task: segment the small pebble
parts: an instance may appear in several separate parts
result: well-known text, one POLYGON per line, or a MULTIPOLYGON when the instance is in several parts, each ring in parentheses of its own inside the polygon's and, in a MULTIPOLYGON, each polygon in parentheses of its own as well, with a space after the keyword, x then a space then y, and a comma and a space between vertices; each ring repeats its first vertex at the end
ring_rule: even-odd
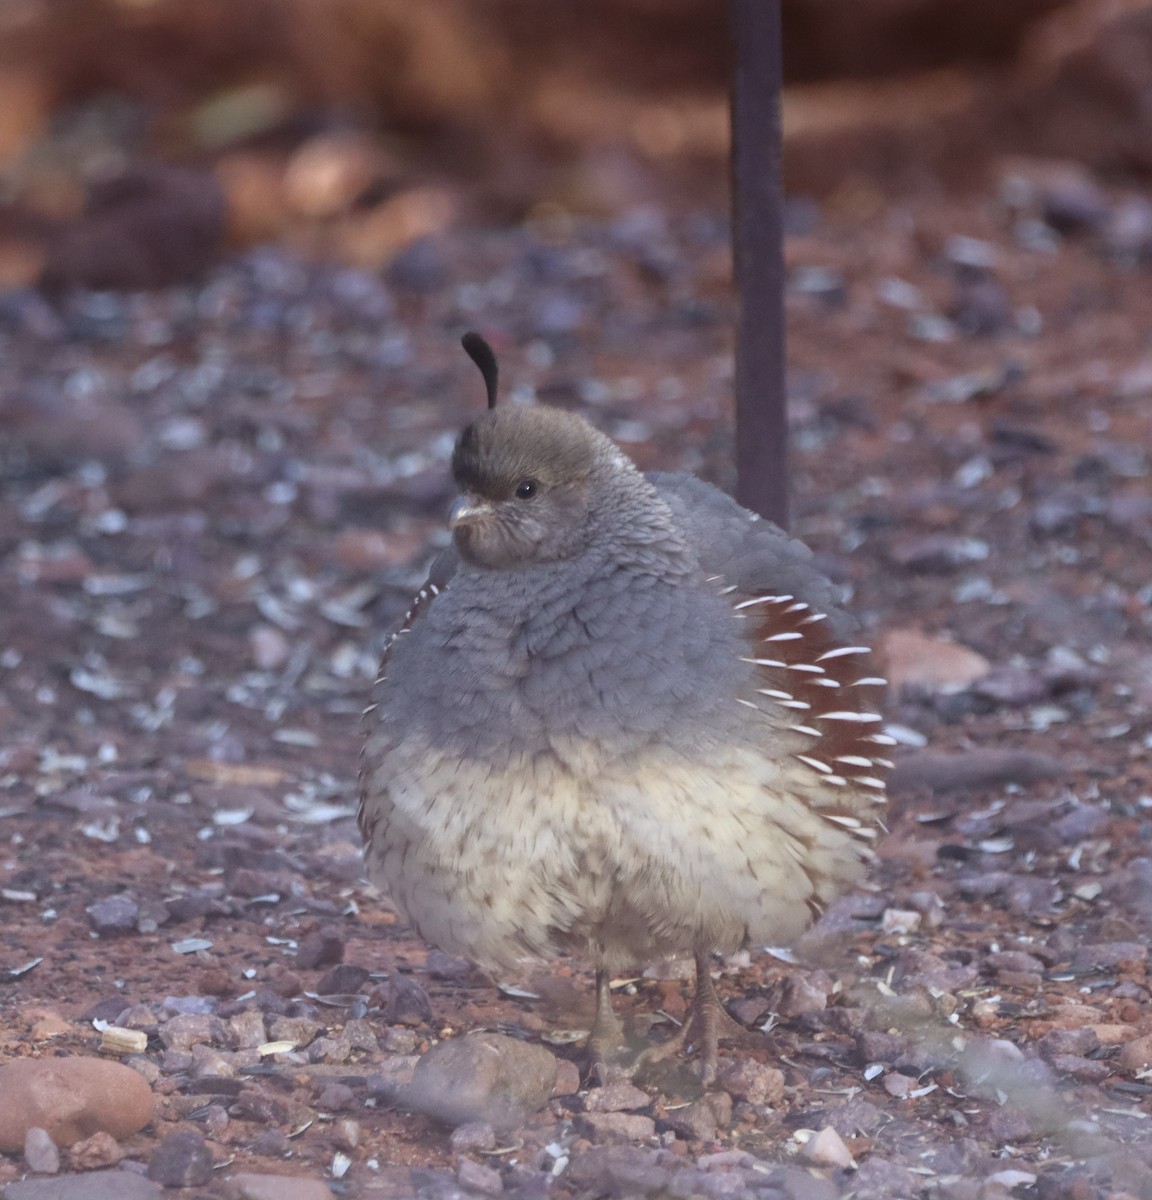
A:
POLYGON ((839 1134, 832 1127, 824 1127, 805 1143, 801 1151, 801 1157, 816 1166, 828 1166, 847 1169, 855 1167, 855 1159, 839 1134))
POLYGON ((140 910, 138 903, 127 894, 119 893, 97 901, 85 908, 93 928, 102 938, 114 938, 136 933, 140 910))
POLYGON ((206 1185, 212 1177, 213 1159, 205 1140, 197 1131, 184 1129, 172 1132, 163 1139, 153 1153, 147 1169, 147 1177, 165 1187, 198 1187, 206 1185))
POLYGON ((321 966, 339 963, 343 959, 345 944, 340 932, 330 927, 307 935, 299 942, 296 958, 296 966, 301 969, 311 969, 321 966))
POLYGON ((565 1059, 558 1059, 556 1082, 553 1089, 553 1096, 569 1096, 577 1094, 580 1090, 582 1081, 580 1071, 575 1063, 565 1059))
POLYGON ((60 1156, 59 1149, 46 1130, 38 1126, 32 1126, 26 1133, 24 1143, 24 1158, 29 1170, 41 1174, 56 1174, 60 1168, 60 1156))
POLYGON ((269 1129, 263 1131, 252 1143, 250 1149, 252 1154, 259 1157, 282 1158, 289 1156, 292 1151, 292 1144, 287 1135, 280 1130, 269 1129))
MULTIPOLYGON (((655 1121, 651 1118, 637 1114, 618 1112, 581 1114, 576 1120, 576 1127, 593 1142, 617 1143, 645 1141, 654 1136, 656 1129, 655 1121)), ((714 1132, 714 1120, 712 1126, 714 1132)))
POLYGON ((665 1115, 665 1123, 678 1134, 692 1142, 713 1142, 717 1135, 717 1120, 715 1111, 706 1096, 688 1105, 671 1110, 665 1115))
POLYGON ((476 1162, 466 1157, 461 1157, 457 1164, 457 1178, 461 1186, 469 1191, 490 1196, 497 1196, 503 1193, 503 1182, 499 1172, 492 1168, 476 1162))
POLYGON ((316 1106, 323 1112, 337 1112, 351 1107, 355 1102, 356 1098, 353 1089, 342 1083, 329 1083, 316 1098, 316 1106))
POLYGON ((389 982, 388 995, 383 1014, 384 1020, 392 1024, 416 1026, 430 1023, 432 1016, 431 1002, 425 989, 418 981, 410 976, 396 975, 389 982))
POLYGON ((117 1164, 124 1158, 124 1152, 117 1141, 108 1133, 100 1131, 88 1138, 74 1144, 69 1149, 69 1165, 74 1170, 88 1171, 108 1168, 117 1164))
POLYGON ((492 1150, 496 1144, 495 1132, 489 1123, 481 1121, 473 1121, 460 1125, 452 1131, 449 1140, 450 1148, 456 1153, 492 1150))
POLYGON ((627 1082, 611 1082, 602 1087, 590 1089, 584 1099, 584 1108, 586 1112, 609 1112, 634 1110, 648 1107, 653 1100, 647 1093, 627 1082))
POLYGON ((721 1063, 718 1081, 721 1087, 735 1099, 744 1100, 752 1104, 777 1107, 783 1102, 785 1082, 784 1074, 779 1068, 768 1066, 749 1059, 737 1058, 721 1063))
POLYGON ((358 1148, 362 1140, 363 1129, 358 1122, 345 1118, 334 1122, 332 1129, 333 1141, 341 1150, 352 1151, 358 1148))
POLYGON ((328 972, 317 982, 315 990, 321 996, 338 995, 347 995, 357 993, 369 977, 369 972, 366 968, 350 963, 339 963, 328 972))

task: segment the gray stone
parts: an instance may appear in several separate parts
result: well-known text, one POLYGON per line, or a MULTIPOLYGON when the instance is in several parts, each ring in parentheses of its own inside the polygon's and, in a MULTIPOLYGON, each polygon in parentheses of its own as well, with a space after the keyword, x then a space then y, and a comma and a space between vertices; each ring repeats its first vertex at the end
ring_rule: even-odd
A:
POLYGON ((464 1123, 454 1129, 449 1138, 449 1145, 454 1152, 459 1153, 476 1150, 483 1151, 492 1149, 496 1146, 495 1131, 489 1123, 482 1121, 464 1123))
POLYGON ((827 995, 831 987, 831 981, 824 972, 814 972, 810 975, 797 975, 785 978, 778 1007, 779 1016, 792 1017, 811 1012, 824 1011, 827 1007, 827 995))
POLYGON ((331 969, 317 984, 315 990, 321 995, 356 994, 369 978, 370 972, 365 968, 356 964, 340 963, 331 969))
POLYGON ((1050 1060, 1054 1069, 1062 1075, 1067 1075, 1082 1082, 1099 1083, 1113 1074, 1113 1067, 1107 1062, 1072 1054, 1058 1054, 1050 1060))
POLYGON ((1031 1140, 1035 1135, 1035 1131, 1027 1116, 1016 1109, 1005 1107, 993 1110, 989 1117, 986 1128, 989 1138, 995 1143, 1015 1143, 1031 1140))
POLYGON ((1044 964, 1033 955, 1020 951, 1002 951, 988 954, 984 960, 987 967, 998 972, 1004 971, 1024 973, 1038 973, 1044 971, 1044 964))
POLYGON ((133 898, 122 892, 96 901, 85 910, 89 917, 94 930, 103 938, 119 937, 135 933, 140 912, 139 906, 133 898))
POLYGON ((336 1112, 352 1107, 356 1100, 354 1091, 348 1086, 339 1082, 334 1082, 326 1085, 320 1092, 316 1100, 316 1105, 321 1111, 329 1113, 336 1112))
POLYGON ((601 1195, 656 1195, 666 1192, 674 1176, 662 1163, 671 1156, 667 1152, 627 1146, 595 1146, 574 1156, 562 1178, 564 1185, 582 1196, 601 1195))
POLYGON ((718 1082, 723 1089, 735 1099, 758 1105, 780 1106, 784 1097, 785 1078, 782 1070, 748 1059, 739 1058, 725 1062, 721 1066, 718 1082))
POLYGON ((322 1023, 308 1018, 280 1016, 275 1018, 270 1022, 269 1029, 270 1038, 275 1041, 292 1041, 297 1048, 308 1046, 325 1027, 322 1023))
POLYGON ((869 1136, 875 1133, 885 1122, 884 1113, 875 1105, 861 1097, 856 1096, 838 1105, 830 1105, 825 1111, 823 1124, 832 1128, 843 1137, 853 1137, 861 1134, 869 1136))
POLYGON ((1040 1053, 1048 1062, 1053 1062, 1058 1056, 1086 1056, 1100 1047, 1099 1037, 1091 1028, 1083 1026, 1077 1028, 1052 1030, 1042 1036, 1036 1045, 1040 1053))
POLYGON ((268 1040, 263 1014, 256 1009, 248 1009, 229 1018, 226 1026, 229 1046, 234 1049, 244 1049, 258 1048, 268 1040))
POLYGON ((161 1025, 159 1031, 160 1039, 168 1050, 190 1051, 192 1046, 200 1043, 218 1045, 223 1044, 226 1039, 226 1027, 218 1017, 206 1014, 182 1014, 172 1018, 161 1025))
POLYGON ((1147 946, 1137 942, 1110 942, 1082 946, 1074 952, 1071 965, 1073 970, 1077 971, 1114 969, 1125 962, 1144 962, 1148 956, 1147 946))
POLYGON ((651 1103, 651 1098, 647 1093, 627 1082, 622 1081, 609 1083, 602 1087, 589 1090, 584 1099, 584 1111, 599 1113, 635 1110, 648 1107, 651 1103))
POLYGON ((222 1192, 229 1200, 333 1200, 333 1192, 322 1179, 251 1173, 239 1173, 223 1181, 222 1192))
POLYGON ((389 981, 388 998, 383 1013, 384 1020, 390 1024, 417 1026, 431 1022, 432 1016, 430 999, 426 991, 419 981, 409 976, 396 975, 389 981))
POLYGON ((336 964, 342 961, 345 948, 344 940, 337 929, 329 927, 309 934, 299 941, 295 963, 302 969, 313 969, 320 966, 336 964))
POLYGON ((653 1119, 639 1114, 620 1112, 580 1114, 575 1123, 578 1130, 593 1141, 613 1143, 646 1141, 655 1135, 656 1127, 653 1119))
POLYGON ((802 1167, 789 1165, 782 1167, 763 1177, 764 1184, 776 1188, 790 1200, 838 1200, 841 1190, 833 1181, 802 1167))
POLYGON ((909 1040, 906 1036, 882 1031, 862 1031, 856 1038, 856 1044, 859 1057, 865 1063, 894 1064, 908 1048, 909 1040))
POLYGON ((860 1200, 891 1200, 895 1197, 915 1196, 923 1192, 923 1180, 904 1167, 884 1158, 869 1155, 860 1165, 851 1182, 852 1194, 860 1200))
POLYGON ((401 1103, 453 1125, 485 1120, 497 1129, 513 1129, 548 1102, 556 1081, 556 1058, 545 1048, 488 1031, 438 1043, 417 1061, 410 1084, 400 1090, 401 1103))
POLYGON ((154 1152, 148 1166, 148 1178, 167 1187, 197 1187, 205 1185, 212 1177, 213 1159, 205 1140, 197 1131, 184 1129, 175 1131, 166 1136, 154 1152))
POLYGON ((289 1158, 292 1153, 292 1144, 289 1138, 281 1129, 266 1129, 248 1146, 252 1156, 270 1158, 289 1158))
POLYGON ((161 1189, 157 1184, 132 1171, 112 1170, 57 1176, 52 1178, 11 1183, 0 1189, 0 1200, 159 1200, 161 1189))
POLYGON ((700 1194, 708 1200, 745 1200, 751 1195, 755 1195, 750 1190, 749 1185, 755 1177, 750 1178, 746 1172, 732 1172, 728 1173, 712 1173, 706 1174, 700 1185, 700 1194))
POLYGON ((47 1131, 40 1127, 34 1125, 26 1132, 24 1144, 24 1159, 30 1171, 40 1174, 56 1174, 60 1168, 60 1156, 58 1148, 47 1131))
POLYGON ((715 1140, 717 1133, 717 1118, 708 1097, 704 1097, 684 1107, 669 1111, 665 1118, 665 1123, 683 1137, 693 1141, 709 1142, 715 1140))
POLYGON ((575 1063, 565 1059, 557 1059, 557 1078, 553 1090, 553 1096, 573 1096, 580 1092, 582 1083, 581 1072, 575 1063))
POLYGON ((457 1179, 461 1186, 470 1191, 485 1195, 496 1196, 502 1194, 504 1189, 502 1179, 498 1171, 466 1157, 461 1157, 457 1164, 457 1179))
POLYGON ((194 1079, 207 1079, 234 1078, 236 1073, 233 1059, 228 1053, 204 1044, 196 1044, 191 1047, 192 1066, 191 1072, 194 1079))

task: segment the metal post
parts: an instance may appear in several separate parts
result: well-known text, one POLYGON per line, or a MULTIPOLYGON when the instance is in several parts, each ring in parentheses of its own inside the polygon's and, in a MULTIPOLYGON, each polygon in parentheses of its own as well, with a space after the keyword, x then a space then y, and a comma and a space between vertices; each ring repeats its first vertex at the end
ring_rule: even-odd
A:
POLYGON ((782 24, 780 0, 729 0, 734 66, 731 99, 731 163, 735 284, 739 309, 735 371, 737 498, 743 505, 787 528, 789 512, 788 489, 783 237, 783 193, 781 159, 782 24))

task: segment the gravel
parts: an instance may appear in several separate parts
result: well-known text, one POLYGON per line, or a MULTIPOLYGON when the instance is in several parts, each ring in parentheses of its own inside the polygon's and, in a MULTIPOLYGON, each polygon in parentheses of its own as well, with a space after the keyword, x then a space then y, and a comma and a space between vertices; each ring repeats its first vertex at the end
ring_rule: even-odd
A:
MULTIPOLYGON (((580 1076, 577 1036, 589 1023, 587 964, 568 959, 536 969, 506 991, 417 941, 361 879, 353 786, 361 710, 383 641, 442 541, 452 434, 483 401, 456 338, 476 325, 501 348, 509 394, 577 407, 620 436, 645 468, 690 469, 730 486, 731 298, 722 221, 656 210, 638 225, 578 220, 559 240, 522 230, 445 235, 378 278, 264 249, 224 260, 200 285, 142 294, 6 295, 0 310, 0 593, 4 606, 0 766, 7 855, 0 856, 1 986, 14 1057, 95 1055, 103 1022, 144 1032, 147 1046, 124 1061, 156 1099, 152 1124, 115 1137, 119 1169, 66 1174, 20 1183, 25 1129, 0 1161, 0 1196, 68 1196, 158 1194, 143 1174, 172 1136, 190 1130, 211 1156, 213 1193, 288 1197, 286 1175, 306 1194, 601 1196, 999 1196, 1024 1189, 1089 1198, 1152 1188, 1147 1154, 1152 1033, 1147 964, 1152 871, 1142 849, 1151 832, 1150 445, 1147 272, 1106 249, 1130 196, 1099 190, 1088 203, 1037 197, 1032 219, 1050 219, 1042 246, 995 196, 909 198, 871 221, 831 210, 789 248, 795 529, 850 592, 868 640, 965 646, 990 669, 940 688, 893 688, 888 706, 900 757, 887 838, 868 889, 834 906, 794 954, 762 953, 718 965, 721 997, 760 1031, 753 1046, 724 1050, 717 1100, 675 1063, 618 1102, 580 1076), (475 1111, 454 1132, 400 1102, 426 1054, 481 1030, 548 1057, 527 1101, 497 1126, 475 1111)), ((682 981, 641 975, 616 990, 639 1044, 646 1014, 683 1014, 682 981)))

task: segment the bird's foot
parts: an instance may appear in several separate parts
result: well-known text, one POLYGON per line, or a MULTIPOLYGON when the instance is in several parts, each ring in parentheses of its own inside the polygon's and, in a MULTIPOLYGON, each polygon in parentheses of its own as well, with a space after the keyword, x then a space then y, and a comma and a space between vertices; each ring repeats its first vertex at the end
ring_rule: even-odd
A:
POLYGON ((695 1047, 698 1053, 698 1075, 706 1088, 716 1081, 719 1063, 719 1041, 723 1039, 747 1046, 758 1041, 758 1035, 735 1020, 724 1008, 715 992, 708 969, 706 956, 697 956, 697 984, 694 997, 680 1029, 667 1041, 650 1047, 641 1053, 634 1063, 634 1072, 665 1061, 689 1047, 695 1047))
POLYGON ((632 1073, 628 1066, 629 1054, 622 1026, 611 1006, 606 973, 598 973, 597 986, 597 1011, 587 1043, 587 1048, 590 1076, 598 1081, 601 1086, 630 1079, 632 1073))
POLYGON ((632 1079, 636 1069, 634 1057, 622 1041, 615 1044, 593 1043, 590 1038, 588 1045, 589 1076, 603 1087, 613 1083, 628 1082, 632 1079))
POLYGON ((624 1040, 624 1035, 618 1024, 605 1028, 594 1026, 588 1037, 588 1075, 600 1083, 601 1088, 632 1077, 628 1068, 629 1052, 624 1040))

